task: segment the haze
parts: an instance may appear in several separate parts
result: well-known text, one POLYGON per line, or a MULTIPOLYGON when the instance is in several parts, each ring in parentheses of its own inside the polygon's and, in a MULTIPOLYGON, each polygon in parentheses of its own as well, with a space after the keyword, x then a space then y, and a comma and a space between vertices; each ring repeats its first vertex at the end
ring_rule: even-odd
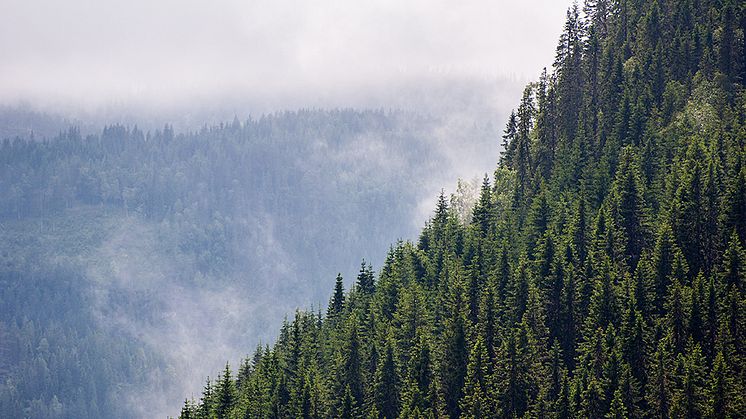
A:
POLYGON ((282 0, 221 0, 209 2, 190 0, 143 1, 79 0, 64 2, 44 0, 6 0, 0 10, 0 103, 6 105, 29 104, 40 109, 71 113, 92 112, 107 108, 131 108, 165 111, 200 106, 214 107, 229 102, 242 104, 235 111, 262 112, 299 107, 370 106, 376 107, 417 106, 410 98, 402 97, 402 86, 445 80, 512 80, 514 85, 535 78, 553 52, 569 0, 485 1, 386 0, 355 2, 336 0, 304 1, 282 0))
MULTIPOLYGON (((286 195, 306 193, 310 208, 325 208, 323 197, 345 197, 339 202, 365 216, 373 203, 397 216, 387 220, 340 218, 358 229, 366 243, 336 242, 355 257, 329 254, 322 267, 303 263, 319 259, 312 253, 292 253, 293 243, 335 243, 332 228, 281 235, 273 225, 321 225, 323 211, 307 224, 286 215, 302 212, 288 203, 284 213, 252 212, 241 204, 277 200, 279 180, 256 186, 250 176, 240 177, 216 163, 210 177, 231 179, 218 188, 241 198, 201 219, 192 210, 212 203, 195 198, 174 204, 162 219, 116 207, 74 202, 58 213, 44 214, 50 227, 19 210, 0 226, 6 253, 21 261, 28 255, 47 255, 42 260, 56 261, 63 252, 81 272, 81 294, 94 296, 82 310, 91 312, 101 330, 122 335, 161 361, 138 388, 118 391, 116 397, 138 417, 160 417, 177 413, 184 396, 198 394, 206 375, 218 371, 228 359, 234 365, 260 342, 272 341, 283 319, 297 307, 322 308, 338 271, 348 284, 354 279, 362 256, 379 269, 389 244, 400 238, 413 239, 432 213, 439 191, 454 192, 459 177, 470 181, 494 170, 502 126, 526 83, 550 66, 569 0, 484 1, 402 0, 361 1, 227 0, 210 1, 0 0, 0 137, 52 138, 73 123, 85 134, 100 134, 103 125, 118 122, 153 133, 169 122, 180 133, 237 118, 243 122, 264 113, 303 108, 375 108, 412 110, 411 120, 395 113, 345 131, 344 121, 361 119, 357 114, 279 117, 274 136, 261 137, 261 131, 192 134, 205 141, 206 152, 190 154, 169 166, 143 166, 138 173, 149 179, 182 179, 218 158, 221 144, 241 144, 249 162, 232 168, 266 165, 278 180, 314 177, 321 165, 336 170, 333 176, 322 170, 313 188, 294 187, 286 195), (224 225, 238 238, 229 242, 231 255, 242 255, 220 274, 196 272, 196 257, 180 248, 181 235, 211 232, 210 225, 224 225), (243 137, 280 142, 281 149, 245 146, 243 137), (302 156, 284 140, 318 146, 302 156), (68 235, 96 230, 96 239, 74 236, 75 246, 67 246, 68 235), (300 135, 289 128, 298 123, 314 134, 300 135), (151 308, 149 315, 142 314, 139 303, 151 308), (376 224, 388 234, 383 240, 376 224), (26 238, 47 240, 41 245, 26 238)), ((130 162, 168 161, 167 156, 182 156, 177 142, 157 155, 127 154, 125 158, 73 160, 53 166, 64 153, 50 152, 49 168, 12 190, 18 195, 37 186, 40 192, 66 190, 46 182, 48 175, 73 189, 84 183, 76 174, 97 170, 91 179, 117 180, 116 187, 158 195, 149 182, 125 183, 135 171, 130 162)), ((17 173, 36 166, 19 161, 17 173)), ((208 185, 195 180, 189 191, 208 185)), ((468 184, 476 194, 479 179, 468 184)), ((179 184, 164 182, 166 192, 179 184)))

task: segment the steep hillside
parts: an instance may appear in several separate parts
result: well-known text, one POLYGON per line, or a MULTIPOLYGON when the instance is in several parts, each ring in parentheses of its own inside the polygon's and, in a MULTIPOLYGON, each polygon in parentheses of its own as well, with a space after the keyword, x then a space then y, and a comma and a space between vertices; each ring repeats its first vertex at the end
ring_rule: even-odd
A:
POLYGON ((233 371, 228 364, 197 400, 186 399, 180 418, 279 417, 473 417, 588 418, 745 417, 746 267, 746 118, 744 30, 746 15, 743 2, 700 0, 590 0, 569 10, 552 70, 528 86, 505 129, 505 150, 493 177, 486 177, 470 221, 461 223, 444 196, 416 243, 398 242, 376 276, 363 265, 354 286, 346 293, 339 277, 326 313, 298 311, 283 327, 274 346, 262 346, 233 371))

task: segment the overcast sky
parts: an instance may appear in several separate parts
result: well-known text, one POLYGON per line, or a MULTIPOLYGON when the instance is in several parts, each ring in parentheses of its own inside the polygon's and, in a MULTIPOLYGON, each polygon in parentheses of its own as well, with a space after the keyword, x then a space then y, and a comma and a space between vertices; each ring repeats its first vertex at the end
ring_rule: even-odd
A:
POLYGON ((128 0, 2 0, 0 10, 0 102, 97 107, 115 104, 170 106, 175 104, 211 100, 222 95, 251 95, 256 98, 294 98, 294 105, 317 96, 349 95, 365 89, 380 89, 416 80, 503 77, 518 79, 535 78, 542 67, 550 64, 569 0, 495 0, 491 1, 419 0, 212 0, 128 0))

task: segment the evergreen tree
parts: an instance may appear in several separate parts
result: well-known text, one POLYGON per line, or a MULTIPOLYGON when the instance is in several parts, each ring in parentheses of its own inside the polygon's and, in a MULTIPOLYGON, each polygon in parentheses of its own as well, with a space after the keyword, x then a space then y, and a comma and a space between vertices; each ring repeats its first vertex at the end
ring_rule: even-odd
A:
POLYGON ((473 211, 471 223, 476 227, 479 232, 480 237, 486 238, 490 230, 493 221, 492 220, 492 190, 488 176, 485 175, 481 188, 479 199, 477 202, 473 211))
POLYGON ((743 249, 740 241, 735 231, 731 236, 727 248, 723 257, 723 262, 720 276, 722 284, 726 287, 735 286, 737 290, 742 290, 746 281, 746 253, 743 249))
POLYGON ((498 356, 498 365, 496 371, 496 396, 501 417, 520 417, 527 411, 529 403, 529 392, 530 382, 528 366, 526 364, 526 348, 520 344, 520 327, 508 331, 498 356))
POLYGON ((349 393, 351 408, 357 411, 364 401, 364 385, 362 371, 362 357, 360 351, 360 345, 358 331, 358 324, 353 317, 346 326, 345 339, 341 341, 343 350, 340 354, 338 376, 338 382, 340 386, 338 400, 347 397, 347 393, 349 393))
POLYGON ((330 301, 327 313, 327 316, 331 318, 338 317, 342 313, 344 305, 345 300, 345 296, 343 280, 341 274, 338 274, 335 281, 334 293, 330 301))
POLYGON ((735 230, 741 243, 746 242, 746 217, 742 217, 746 212, 746 165, 743 165, 739 160, 737 166, 733 169, 734 173, 729 178, 727 189, 723 202, 725 206, 723 218, 725 219, 723 223, 726 231, 730 231, 735 230))
POLYGON ((378 367, 374 385, 375 389, 375 393, 376 409, 378 410, 380 418, 394 418, 398 417, 400 405, 399 392, 399 379, 392 344, 388 342, 384 353, 381 359, 381 363, 378 367))
POLYGON ((656 418, 668 418, 671 406, 670 359, 669 361, 670 354, 664 339, 658 342, 657 348, 652 361, 653 365, 648 384, 646 398, 650 406, 650 416, 656 418))
POLYGON ((487 392, 490 387, 489 378, 487 367, 488 362, 487 353, 481 337, 478 337, 470 353, 466 376, 463 396, 460 402, 461 417, 468 418, 480 418, 493 416, 492 405, 487 392))
POLYGON ((704 372, 705 366, 701 351, 698 345, 690 348, 686 356, 680 354, 677 362, 684 365, 676 370, 681 374, 677 379, 678 386, 674 391, 672 401, 671 412, 672 416, 679 417, 687 417, 691 418, 704 416, 706 412, 705 392, 704 391, 705 381, 704 372))
POLYGON ((616 224, 620 230, 620 234, 624 239, 624 247, 623 254, 628 265, 630 271, 634 270, 647 240, 647 230, 644 184, 633 148, 629 146, 622 150, 615 180, 612 186, 612 198, 614 202, 614 211, 616 224))
POLYGON ((374 294, 375 288, 375 280, 373 271, 371 266, 366 264, 364 260, 361 263, 360 271, 357 277, 357 281, 356 283, 358 291, 366 295, 374 294))
POLYGON ((617 389, 612 400, 609 412, 604 416, 608 419, 627 419, 629 416, 625 405, 622 400, 622 395, 621 390, 617 389))
POLYGON ((535 112, 532 87, 529 85, 524 90, 520 105, 517 112, 517 121, 515 139, 515 151, 511 167, 515 169, 517 180, 517 186, 514 199, 514 205, 518 206, 526 197, 530 195, 531 187, 533 165, 531 159, 531 141, 530 134, 535 112))
POLYGON ((227 362, 223 373, 218 380, 214 395, 215 402, 214 407, 215 415, 219 418, 228 418, 234 407, 236 402, 236 394, 235 383, 231 376, 231 371, 227 362))
POLYGON ((445 331, 443 331, 442 356, 440 363, 440 385, 446 414, 453 419, 461 415, 459 404, 462 394, 468 359, 466 329, 464 312, 465 308, 463 293, 462 279, 457 271, 448 281, 448 299, 445 304, 446 316, 444 320, 445 331))
POLYGON ((588 385, 582 396, 583 401, 582 406, 582 410, 583 416, 590 419, 603 418, 605 410, 604 406, 606 402, 604 396, 602 386, 598 379, 594 377, 591 377, 588 385))
POLYGON ((424 415, 428 411, 435 413, 434 404, 436 401, 436 397, 435 393, 436 389, 433 375, 430 344, 424 338, 420 338, 415 355, 412 359, 410 367, 408 368, 409 376, 402 390, 402 397, 404 404, 402 411, 402 416, 406 416, 407 412, 413 416, 415 411, 419 412, 424 415))
POLYGON ((503 140, 500 161, 504 165, 509 168, 513 168, 513 164, 515 156, 517 144, 516 139, 518 120, 515 111, 511 111, 506 127, 502 136, 503 140))
POLYGON ((392 246, 377 278, 363 262, 354 288, 346 295, 339 275, 326 317, 298 312, 292 323, 285 323, 275 347, 259 350, 252 363, 243 363, 235 380, 208 383, 200 403, 186 402, 181 416, 216 414, 226 389, 233 385, 233 414, 246 417, 420 417, 595 418, 746 417, 744 373, 746 251, 744 142, 743 33, 746 10, 732 1, 656 0, 584 0, 582 15, 577 4, 569 9, 552 70, 525 88, 518 107, 507 121, 500 164, 493 177, 485 176, 470 219, 458 215, 441 191, 435 212, 415 244, 401 241, 392 246))
POLYGON ((189 399, 185 399, 184 405, 179 416, 180 419, 196 419, 197 417, 197 413, 195 408, 192 403, 189 399))

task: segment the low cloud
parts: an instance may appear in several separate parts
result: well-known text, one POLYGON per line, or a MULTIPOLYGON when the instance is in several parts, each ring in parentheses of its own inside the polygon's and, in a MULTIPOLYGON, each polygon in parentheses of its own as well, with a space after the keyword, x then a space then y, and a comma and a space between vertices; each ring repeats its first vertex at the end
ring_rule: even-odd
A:
POLYGON ((145 350, 153 353, 163 361, 161 367, 148 372, 146 386, 125 386, 118 398, 139 417, 164 417, 178 413, 184 397, 198 397, 207 375, 218 373, 227 360, 236 368, 241 357, 248 356, 258 343, 272 341, 284 316, 292 313, 310 293, 296 292, 277 301, 278 291, 265 281, 271 279, 274 285, 286 285, 294 279, 292 267, 286 266, 284 260, 288 260, 279 243, 271 237, 271 231, 264 227, 268 220, 258 218, 252 235, 253 245, 245 251, 262 251, 267 263, 246 274, 263 280, 252 282, 252 278, 187 281, 183 275, 194 274, 190 261, 173 248, 169 240, 159 235, 157 224, 134 216, 120 219, 118 227, 111 231, 94 252, 84 258, 94 303, 91 309, 99 324, 107 330, 137 340, 145 350))
MULTIPOLYGON (((333 106, 351 93, 367 91, 387 91, 387 101, 401 84, 424 79, 476 79, 533 77, 552 55, 569 0, 485 1, 452 2, 427 0, 352 2, 336 0, 305 2, 294 0, 223 0, 207 3, 195 0, 144 1, 84 0, 67 1, 31 0, 6 3, 0 18, 0 96, 4 103, 28 102, 53 109, 65 108, 90 111, 127 106, 172 109, 199 102, 223 101, 233 97, 249 98, 255 107, 333 106)), ((354 98, 347 106, 360 105, 354 98)))

